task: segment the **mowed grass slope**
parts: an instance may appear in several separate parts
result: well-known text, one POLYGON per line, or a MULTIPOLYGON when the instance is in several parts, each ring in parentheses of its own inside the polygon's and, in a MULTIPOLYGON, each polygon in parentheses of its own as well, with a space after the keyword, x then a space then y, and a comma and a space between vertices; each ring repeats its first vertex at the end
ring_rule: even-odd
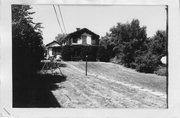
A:
MULTIPOLYGON (((88 73, 90 73, 103 76, 108 78, 111 79, 119 81, 124 81, 122 82, 130 83, 134 85, 141 86, 142 88, 146 88, 150 89, 154 91, 163 92, 161 93, 166 93, 167 86, 166 88, 167 77, 163 76, 159 76, 154 74, 148 74, 136 72, 136 71, 132 69, 126 68, 121 65, 111 63, 99 62, 88 62, 88 73)), ((83 71, 85 71, 85 62, 66 62, 74 66, 83 71)))
MULTIPOLYGON (((131 69, 129 69, 117 64, 100 62, 88 62, 88 76, 85 75, 85 62, 73 62, 67 61, 69 62, 61 62, 64 66, 60 70, 56 69, 56 73, 60 76, 63 74, 66 78, 66 80, 62 82, 56 83, 54 84, 58 87, 56 89, 51 91, 61 107, 66 108, 167 108, 167 96, 165 92, 166 90, 166 78, 152 74, 147 74, 139 73, 131 69)), ((49 73, 51 73, 49 69, 49 73)), ((51 79, 53 78, 48 78, 51 79)))

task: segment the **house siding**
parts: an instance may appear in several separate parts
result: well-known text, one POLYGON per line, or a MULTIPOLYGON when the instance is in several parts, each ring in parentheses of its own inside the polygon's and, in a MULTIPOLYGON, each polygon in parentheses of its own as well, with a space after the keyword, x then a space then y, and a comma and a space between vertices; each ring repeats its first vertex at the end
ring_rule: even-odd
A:
POLYGON ((69 34, 65 38, 64 43, 65 41, 65 45, 99 45, 99 35, 96 34, 85 28, 82 29, 77 31, 69 34))

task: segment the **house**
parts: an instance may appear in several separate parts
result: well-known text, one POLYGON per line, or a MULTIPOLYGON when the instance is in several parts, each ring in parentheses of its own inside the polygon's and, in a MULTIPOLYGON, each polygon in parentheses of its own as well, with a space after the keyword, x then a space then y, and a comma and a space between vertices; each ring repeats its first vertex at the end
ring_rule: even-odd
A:
POLYGON ((98 35, 86 28, 81 29, 79 28, 75 28, 78 30, 69 34, 63 39, 62 44, 63 45, 99 45, 99 38, 100 36, 98 35))
POLYGON ((83 56, 82 57, 84 49, 87 49, 82 47, 90 47, 90 46, 92 47, 99 46, 99 37, 101 37, 97 34, 93 32, 86 28, 80 29, 81 28, 76 28, 76 31, 68 34, 63 40, 62 43, 63 47, 65 45, 69 45, 71 46, 73 50, 71 56, 71 60, 82 60, 83 56))
POLYGON ((47 55, 48 57, 56 55, 60 55, 60 51, 62 48, 60 43, 54 40, 55 41, 49 42, 51 43, 46 44, 47 55))
POLYGON ((67 45, 72 46, 74 50, 73 51, 73 55, 71 55, 71 58, 78 58, 79 60, 81 53, 81 47, 84 46, 98 46, 99 44, 99 38, 100 36, 98 35, 86 28, 80 29, 81 28, 76 28, 78 29, 74 32, 67 34, 68 35, 64 37, 61 41, 62 42, 53 41, 46 45, 47 53, 48 58, 50 56, 61 55, 62 49, 63 46, 67 45))

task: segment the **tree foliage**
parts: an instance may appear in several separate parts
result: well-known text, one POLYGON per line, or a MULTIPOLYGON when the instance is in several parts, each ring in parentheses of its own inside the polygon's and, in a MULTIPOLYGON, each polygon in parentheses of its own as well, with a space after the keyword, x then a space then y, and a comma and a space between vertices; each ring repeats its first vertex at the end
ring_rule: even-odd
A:
POLYGON ((147 41, 147 49, 144 54, 140 56, 137 58, 136 59, 136 65, 137 63, 136 70, 138 71, 152 73, 158 69, 162 64, 160 60, 163 56, 167 56, 167 43, 166 32, 164 31, 157 31, 155 35, 147 41))
POLYGON ((55 38, 55 40, 61 44, 63 43, 63 39, 68 35, 64 34, 58 34, 55 38))
POLYGON ((40 66, 40 61, 43 57, 43 51, 44 51, 43 47, 41 27, 41 23, 34 23, 32 18, 31 15, 35 13, 34 12, 30 12, 28 11, 32 8, 28 5, 12 5, 12 47, 13 59, 12 57, 13 63, 13 107, 26 107, 30 105, 32 105, 32 100, 30 96, 29 98, 30 91, 33 85, 38 83, 37 82, 37 77, 35 80, 36 72, 40 66))
POLYGON ((34 14, 34 12, 30 12, 28 11, 32 8, 28 5, 12 5, 12 35, 13 53, 13 58, 14 70, 22 70, 27 73, 30 72, 34 71, 38 68, 41 58, 42 60, 43 54, 43 45, 42 39, 43 41, 42 35, 41 28, 41 23, 34 23, 31 16, 30 15, 34 14))
POLYGON ((102 37, 101 36, 100 45, 105 47, 107 54, 109 58, 110 59, 114 57, 115 56, 115 52, 113 50, 115 46, 115 44, 111 39, 111 38, 107 32, 106 36, 102 37))
MULTIPOLYGON (((140 27, 140 23, 139 20, 136 19, 134 20, 131 21, 133 22, 124 24, 119 23, 115 26, 110 29, 110 33, 105 37, 109 37, 107 41, 107 46, 108 46, 114 49, 113 50, 116 56, 121 60, 121 64, 125 65, 127 67, 133 67, 133 65, 132 65, 135 60, 136 57, 146 48, 144 45, 144 43, 147 37, 146 34, 146 27, 140 27)), ((112 52, 112 49, 111 50, 112 52)))
POLYGON ((148 48, 151 53, 152 51, 152 54, 157 55, 161 56, 160 57, 168 55, 167 54, 167 40, 166 33, 167 32, 158 30, 155 35, 151 38, 150 37, 149 47, 148 48))
POLYGON ((107 51, 110 58, 118 59, 118 63, 119 63, 127 67, 133 68, 137 70, 138 71, 152 73, 157 70, 157 69, 161 63, 160 62, 160 58, 167 55, 167 43, 166 32, 164 31, 157 31, 155 35, 153 37, 147 38, 146 29, 145 25, 141 27, 140 24, 139 20, 135 19, 128 23, 124 23, 126 24, 119 23, 115 26, 110 29, 110 33, 107 33, 106 36, 102 37, 101 36, 100 45, 105 47, 107 51))

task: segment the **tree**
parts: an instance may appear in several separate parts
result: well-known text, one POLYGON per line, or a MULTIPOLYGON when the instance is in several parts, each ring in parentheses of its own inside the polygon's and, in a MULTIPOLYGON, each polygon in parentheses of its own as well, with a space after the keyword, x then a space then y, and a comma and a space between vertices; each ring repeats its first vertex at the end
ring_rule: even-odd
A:
POLYGON ((145 42, 147 38, 146 33, 146 27, 140 27, 140 23, 139 20, 135 19, 130 22, 132 23, 120 24, 122 23, 117 23, 117 26, 115 26, 110 29, 110 41, 112 41, 114 45, 115 45, 113 49, 116 55, 121 62, 121 64, 125 65, 126 67, 130 67, 134 68, 135 66, 134 67, 135 58, 141 55, 143 51, 144 51, 147 49, 143 42, 145 42))
POLYGON ((36 77, 37 73, 36 72, 40 67, 40 61, 43 57, 44 52, 43 45, 43 41, 41 29, 41 23, 35 23, 32 21, 32 17, 29 16, 35 13, 34 12, 30 12, 28 11, 32 8, 28 5, 12 5, 12 47, 13 59, 12 57, 13 63, 13 107, 22 107, 32 104, 31 96, 30 98, 29 95, 33 93, 29 92, 38 81, 36 77))
POLYGON ((111 39, 111 38, 107 32, 106 35, 107 36, 101 37, 100 42, 100 46, 104 46, 106 48, 108 56, 110 57, 108 58, 113 58, 115 56, 115 52, 113 50, 114 46, 115 48, 115 44, 111 39))
POLYGON ((12 34, 13 54, 13 70, 19 71, 21 73, 32 74, 30 73, 35 72, 38 68, 40 64, 40 61, 43 57, 43 41, 41 28, 41 23, 35 23, 32 21, 32 17, 29 16, 33 14, 36 12, 30 12, 28 11, 32 8, 28 5, 12 5, 12 34))
POLYGON ((156 55, 158 55, 162 57, 167 55, 167 40, 166 33, 167 32, 158 30, 155 35, 151 38, 149 44, 149 48, 148 48, 150 52, 151 52, 156 55))
MULTIPOLYGON (((154 36, 149 38, 147 38, 146 32, 146 28, 145 26, 141 27, 140 24, 139 20, 135 19, 130 22, 132 23, 124 23, 126 24, 119 23, 115 26, 110 29, 110 33, 107 33, 106 36, 102 37, 100 41, 100 45, 104 46, 108 50, 109 50, 108 54, 112 54, 115 53, 116 61, 124 66, 136 69, 138 71, 143 72, 152 73, 158 69, 158 67, 161 65, 160 58, 167 55, 167 41, 166 32, 164 31, 160 31, 158 30, 154 36)), ((108 57, 112 58, 114 56, 112 55, 108 57)))
POLYGON ((147 47, 147 49, 143 55, 139 56, 141 57, 136 58, 136 62, 137 66, 136 65, 136 70, 141 72, 152 73, 158 70, 158 68, 162 65, 160 60, 163 56, 167 56, 167 43, 166 32, 164 31, 160 31, 158 30, 155 35, 151 38, 148 39, 146 43, 147 47))
POLYGON ((63 43, 63 39, 68 35, 64 34, 58 34, 55 38, 55 40, 61 44, 63 43))

